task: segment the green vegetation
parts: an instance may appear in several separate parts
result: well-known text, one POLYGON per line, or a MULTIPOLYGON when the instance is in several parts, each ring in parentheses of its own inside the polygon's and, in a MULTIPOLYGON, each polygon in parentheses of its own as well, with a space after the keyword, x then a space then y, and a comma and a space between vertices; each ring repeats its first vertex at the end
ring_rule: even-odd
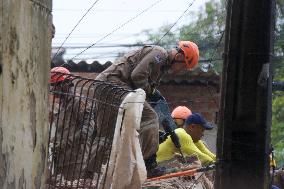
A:
MULTIPOLYGON (((165 37, 164 34, 172 27, 172 23, 162 27, 156 32, 148 30, 144 31, 148 36, 148 43, 152 43, 161 45, 167 48, 177 45, 174 43, 179 40, 191 40, 197 43, 200 49, 201 60, 208 60, 203 62, 201 61, 200 66, 206 68, 209 66, 213 67, 217 72, 221 73, 222 67, 222 54, 224 47, 224 39, 223 35, 225 27, 226 8, 225 1, 221 0, 212 0, 206 3, 205 8, 195 13, 190 13, 187 17, 191 17, 187 20, 193 20, 192 18, 197 18, 190 23, 184 25, 176 29, 176 31, 172 32, 173 28, 165 37)), ((273 91, 272 108, 272 119, 271 138, 271 142, 274 147, 277 166, 284 166, 284 91, 273 91)), ((284 82, 284 0, 277 0, 276 15, 275 37, 274 46, 273 71, 273 81, 280 81, 284 82)))
MULTIPOLYGON (((284 166, 284 142, 283 137, 284 139, 284 91, 273 91, 272 108, 272 115, 271 142, 274 147, 277 166, 284 166)), ((283 57, 284 51, 284 0, 276 0, 276 17, 275 36, 274 49, 273 72, 273 81, 280 81, 284 82, 284 55, 283 57)))

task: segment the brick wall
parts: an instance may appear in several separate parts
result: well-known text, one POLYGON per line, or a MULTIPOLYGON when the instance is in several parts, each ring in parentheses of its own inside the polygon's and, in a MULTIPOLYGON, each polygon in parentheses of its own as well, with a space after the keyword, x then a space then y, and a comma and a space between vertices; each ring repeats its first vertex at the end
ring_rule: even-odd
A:
POLYGON ((216 123, 216 116, 219 109, 219 96, 218 89, 216 86, 200 84, 163 84, 158 87, 160 91, 166 99, 169 104, 170 109, 173 110, 177 106, 181 105, 186 106, 192 110, 192 112, 200 112, 209 122, 216 123))
MULTIPOLYGON (((177 106, 181 105, 189 107, 193 112, 200 112, 208 121, 212 123, 216 123, 216 115, 219 109, 219 84, 206 84, 198 82, 190 83, 185 82, 179 83, 169 82, 167 83, 162 83, 158 88, 169 104, 170 110, 173 110, 177 106)), ((98 73, 86 73, 74 72, 73 74, 82 76, 83 77, 91 78, 95 79, 98 73)))
POLYGON ((219 86, 213 85, 207 85, 199 83, 193 84, 186 83, 182 84, 172 83, 173 84, 166 83, 168 84, 161 84, 158 88, 163 95, 166 99, 169 104, 170 110, 173 110, 177 106, 181 105, 186 106, 190 108, 192 112, 200 112, 205 118, 209 122, 214 125, 214 129, 209 131, 205 131, 203 139, 209 148, 212 152, 216 153, 217 124, 217 117, 219 109, 219 86))
MULTIPOLYGON (((216 78, 210 82, 210 78, 205 82, 195 81, 179 82, 181 83, 173 82, 162 82, 158 88, 158 89, 166 99, 169 105, 171 111, 177 106, 181 105, 189 107, 193 112, 200 112, 206 119, 206 120, 214 125, 214 129, 209 131, 205 131, 203 139, 209 148, 212 152, 216 153, 217 124, 216 122, 217 118, 216 115, 218 114, 219 108, 218 109, 220 99, 219 94, 219 86, 218 77, 216 83, 216 78), (204 83, 209 83, 208 85, 204 83)), ((82 76, 83 77, 91 78, 95 79, 98 73, 82 73, 74 72, 73 74, 82 76)))

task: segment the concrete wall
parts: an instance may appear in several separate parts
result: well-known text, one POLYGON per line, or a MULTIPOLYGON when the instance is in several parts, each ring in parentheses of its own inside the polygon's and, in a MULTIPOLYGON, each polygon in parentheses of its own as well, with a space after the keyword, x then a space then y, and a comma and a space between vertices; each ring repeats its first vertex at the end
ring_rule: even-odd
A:
POLYGON ((52 0, 0 0, 0 43, 1 47, 0 52, 0 148, 0 188, 22 188, 33 189, 43 188, 44 184, 44 171, 46 162, 48 129, 47 108, 48 82, 50 63, 51 41, 50 29, 52 0))

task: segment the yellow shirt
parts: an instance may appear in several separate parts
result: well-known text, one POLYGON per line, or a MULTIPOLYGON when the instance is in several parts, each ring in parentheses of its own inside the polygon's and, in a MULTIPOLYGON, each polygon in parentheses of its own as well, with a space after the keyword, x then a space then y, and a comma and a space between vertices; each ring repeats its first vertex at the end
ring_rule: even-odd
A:
POLYGON ((269 155, 270 163, 270 167, 273 168, 274 167, 275 168, 276 167, 276 163, 275 159, 273 159, 271 154, 269 155))
MULTIPOLYGON (((179 139, 181 146, 181 150, 183 154, 183 155, 188 156, 196 154, 203 165, 204 165, 215 162, 216 158, 215 154, 212 153, 204 144, 200 139, 198 142, 194 143, 190 135, 186 133, 186 131, 182 128, 177 128, 179 129, 175 129, 175 132, 179 138, 179 139)), ((168 137, 163 143, 159 145, 159 148, 157 154, 157 162, 161 162, 167 160, 169 160, 173 158, 175 153, 179 153, 179 150, 176 148, 171 139, 169 135, 168 137)))

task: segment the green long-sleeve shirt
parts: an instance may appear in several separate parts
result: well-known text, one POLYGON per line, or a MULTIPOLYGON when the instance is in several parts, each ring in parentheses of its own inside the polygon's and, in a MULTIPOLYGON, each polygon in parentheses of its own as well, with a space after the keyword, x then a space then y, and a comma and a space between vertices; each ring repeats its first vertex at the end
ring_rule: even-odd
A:
MULTIPOLYGON (((194 143, 190 135, 186 133, 186 132, 183 128, 179 128, 175 130, 175 132, 179 138, 181 146, 181 150, 184 155, 188 156, 196 154, 203 165, 204 165, 215 162, 216 158, 215 154, 212 153, 204 144, 200 139, 198 142, 194 143)), ((172 141, 170 137, 168 137, 163 143, 159 145, 159 149, 157 153, 157 161, 160 162, 167 160, 169 160, 173 158, 175 153, 179 153, 179 151, 175 146, 172 141)))

